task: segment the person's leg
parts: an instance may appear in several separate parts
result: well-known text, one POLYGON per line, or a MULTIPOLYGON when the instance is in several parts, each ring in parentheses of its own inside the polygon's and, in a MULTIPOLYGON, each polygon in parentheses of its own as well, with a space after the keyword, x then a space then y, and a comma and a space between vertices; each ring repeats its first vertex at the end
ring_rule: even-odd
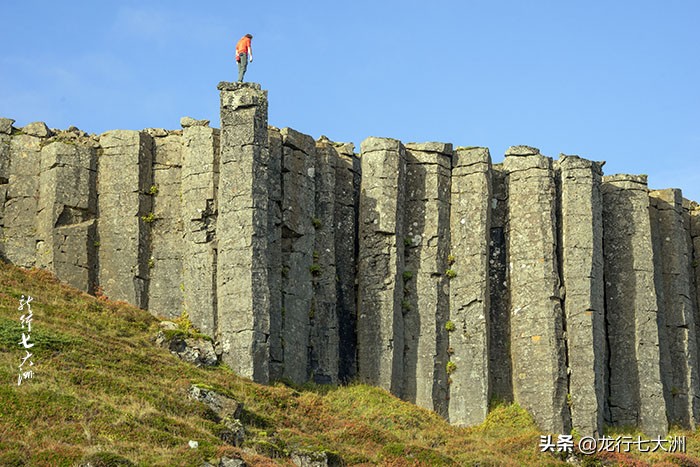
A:
POLYGON ((247 54, 243 54, 240 58, 240 62, 238 62, 238 69, 239 73, 238 80, 239 82, 243 82, 244 75, 246 71, 247 67, 247 54))

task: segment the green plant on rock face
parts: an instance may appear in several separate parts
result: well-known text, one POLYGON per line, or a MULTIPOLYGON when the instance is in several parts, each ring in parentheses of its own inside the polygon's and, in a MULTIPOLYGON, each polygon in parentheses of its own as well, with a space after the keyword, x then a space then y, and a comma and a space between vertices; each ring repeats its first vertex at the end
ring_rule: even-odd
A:
POLYGON ((457 274, 454 270, 450 269, 448 269, 445 271, 445 275, 450 279, 451 279, 457 276, 457 274))
POLYGON ((456 326, 454 322, 452 321, 448 321, 445 323, 445 327, 446 331, 451 332, 455 330, 456 328, 456 326))
POLYGON ((413 272, 408 270, 407 270, 403 272, 403 278, 404 282, 406 282, 413 278, 413 272))
POLYGON ((456 370, 457 369, 457 365, 453 362, 452 361, 448 361, 446 365, 446 373, 449 375, 453 374, 456 370))
POLYGON ((408 237, 404 237, 404 246, 406 246, 407 247, 412 245, 412 240, 408 237))
POLYGON ((452 265, 454 264, 456 260, 454 255, 453 254, 449 254, 451 255, 448 255, 447 260, 448 265, 452 265))
POLYGON ((141 219, 146 223, 150 223, 154 222, 155 218, 155 216, 153 212, 151 212, 144 216, 141 216, 141 219))
POLYGON ((155 266, 155 262, 154 258, 150 257, 148 261, 148 265, 149 269, 151 269, 155 266))
POLYGON ((159 189, 158 185, 152 185, 149 189, 147 193, 150 195, 154 196, 158 194, 159 190, 159 189))
POLYGON ((323 226, 321 219, 317 218, 312 218, 312 223, 314 228, 318 230, 319 229, 323 226))
POLYGON ((197 332, 189 316, 188 311, 184 310, 179 317, 175 318, 174 321, 178 326, 181 330, 187 332, 197 332))
POLYGON ((401 306, 404 311, 410 311, 412 308, 410 303, 409 300, 405 299, 403 299, 401 303, 401 306))
POLYGON ((321 274, 321 267, 319 264, 315 263, 308 268, 313 276, 317 276, 321 274))

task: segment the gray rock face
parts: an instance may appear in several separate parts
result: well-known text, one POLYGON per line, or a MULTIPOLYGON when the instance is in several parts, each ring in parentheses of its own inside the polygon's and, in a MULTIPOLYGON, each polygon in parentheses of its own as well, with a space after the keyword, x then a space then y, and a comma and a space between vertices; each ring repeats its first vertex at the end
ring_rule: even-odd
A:
POLYGON ((182 313, 184 305, 183 289, 179 285, 184 284, 182 243, 184 232, 181 208, 181 173, 183 154, 182 135, 165 132, 160 136, 153 138, 153 183, 148 189, 147 194, 151 197, 154 220, 151 224, 150 237, 150 254, 147 262, 149 269, 149 310, 158 315, 171 318, 178 316, 182 313))
POLYGON ((184 251, 182 255, 183 267, 182 281, 183 305, 191 319, 204 334, 214 336, 216 332, 217 309, 216 276, 217 270, 216 223, 218 212, 217 206, 219 175, 219 131, 214 129, 200 126, 192 126, 184 128, 182 139, 183 144, 182 151, 181 185, 182 201, 180 209, 184 232, 184 251))
POLYGON ((97 207, 96 186, 96 152, 95 147, 64 143, 56 141, 42 147, 39 184, 40 189, 36 221, 37 231, 37 265, 50 270, 63 280, 75 287, 84 291, 92 292, 96 283, 96 211, 97 207))
POLYGON ((600 190, 602 172, 600 164, 574 156, 561 155, 557 165, 559 176, 560 208, 560 245, 562 282, 566 292, 564 301, 569 371, 569 388, 572 425, 581 435, 596 436, 602 435, 605 393, 604 381, 605 375, 605 345, 603 253, 602 196, 600 190))
MULTIPOLYGON (((5 223, 4 219, 5 211, 5 205, 7 198, 8 185, 10 172, 10 136, 1 132, 0 133, 0 258, 5 258, 5 246, 4 231, 5 223)), ((0 127, 3 121, 12 122, 10 119, 0 119, 0 127)), ((11 123, 9 123, 10 129, 11 131, 11 123)))
POLYGON ((450 360, 454 365, 451 369, 449 391, 449 421, 454 424, 466 426, 482 423, 487 415, 490 393, 489 351, 490 311, 489 250, 491 223, 492 176, 490 154, 487 148, 457 148, 452 159, 451 208, 450 215, 450 236, 451 252, 447 267, 456 273, 449 281, 450 300, 449 321, 449 348, 450 360))
POLYGON ((513 391, 516 400, 531 413, 541 429, 555 433, 567 432, 570 427, 567 393, 566 361, 562 313, 556 251, 556 203, 554 178, 550 159, 540 155, 511 155, 515 152, 510 149, 503 165, 507 173, 509 221, 508 237, 511 313, 511 353, 513 368, 513 391))
POLYGON ((169 338, 164 331, 160 331, 156 337, 156 344, 168 350, 182 360, 199 367, 216 366, 219 362, 215 347, 211 340, 205 338, 182 335, 176 335, 169 338))
POLYGON ((10 163, 5 205, 3 217, 4 227, 4 256, 14 264, 25 267, 35 266, 36 261, 36 215, 38 207, 37 200, 39 196, 39 175, 41 164, 41 146, 43 140, 35 136, 23 135, 16 135, 11 138, 9 146, 9 157, 10 163))
POLYGON ((310 319, 311 374, 314 381, 320 384, 337 384, 339 372, 339 339, 337 310, 336 279, 335 235, 334 226, 336 178, 336 166, 339 156, 333 144, 326 138, 321 138, 316 144, 315 179, 315 215, 312 221, 315 232, 315 241, 312 259, 313 298, 310 319))
POLYGON ((45 138, 53 135, 53 132, 48 128, 44 122, 34 122, 27 125, 20 130, 27 135, 45 138))
POLYGON ((402 304, 404 296, 403 284, 404 258, 404 231, 406 162, 405 148, 398 140, 369 137, 361 143, 361 167, 362 173, 359 222, 358 287, 358 318, 357 325, 358 347, 358 374, 361 381, 381 387, 398 395, 402 393, 404 336, 402 304))
POLYGON ((314 315, 312 278, 321 273, 320 266, 314 257, 320 258, 320 253, 314 255, 315 231, 313 220, 315 219, 315 142, 310 136, 302 134, 290 128, 283 128, 281 132, 283 148, 282 169, 282 305, 283 309, 282 332, 284 351, 284 376, 294 382, 300 383, 307 380, 309 375, 310 331, 310 319, 314 315))
POLYGON ((9 135, 12 133, 12 126, 15 121, 15 120, 7 118, 0 118, 0 134, 4 134, 9 135))
POLYGON ((180 121, 182 128, 186 128, 198 126, 205 127, 209 126, 210 121, 205 119, 201 120, 197 120, 187 116, 181 118, 180 121))
POLYGON ((98 207, 100 215, 98 222, 99 260, 98 280, 106 295, 113 299, 126 301, 144 309, 148 308, 149 253, 147 246, 151 224, 155 219, 152 210, 152 197, 147 194, 153 183, 152 173, 153 139, 146 133, 128 130, 117 130, 102 134, 99 139, 102 151, 98 159, 98 207))
POLYGON ((668 417, 670 422, 694 430, 698 420, 698 408, 700 393, 698 374, 696 322, 696 305, 692 299, 695 289, 691 272, 692 253, 689 226, 685 225, 681 191, 676 189, 650 191, 650 214, 652 233, 655 244, 656 263, 661 265, 655 268, 655 280, 659 306, 660 342, 662 346, 662 356, 668 358, 668 365, 661 364, 666 400, 670 400, 668 417), (671 371, 663 371, 664 367, 671 371))
POLYGON ((268 279, 268 241, 267 237, 269 192, 268 177, 268 163, 267 94, 253 86, 237 86, 232 83, 220 83, 221 97, 221 141, 217 228, 217 322, 220 340, 224 350, 223 361, 239 374, 261 382, 269 382, 270 289, 268 279))
POLYGON ((668 430, 660 370, 659 335, 657 320, 657 298, 654 285, 654 260, 649 215, 649 199, 645 176, 617 175, 604 177, 601 189, 603 197, 604 264, 607 330, 609 346, 609 365, 607 378, 608 392, 608 422, 615 425, 635 425, 648 435, 665 436, 668 430))
POLYGON ((270 380, 280 380, 284 373, 284 351, 282 330, 284 316, 282 312, 283 308, 282 295, 283 266, 282 257, 282 162, 283 156, 282 137, 278 128, 269 127, 268 136, 270 156, 268 164, 269 182, 268 221, 268 279, 270 287, 270 380))
POLYGON ((294 451, 290 457, 292 462, 295 466, 302 467, 339 467, 344 465, 343 461, 336 455, 323 451, 294 451))
POLYGON ((447 415, 447 356, 448 343, 446 325, 449 313, 449 277, 446 272, 450 267, 448 260, 450 240, 450 179, 452 146, 444 143, 408 143, 406 147, 406 204, 404 220, 405 224, 405 261, 403 310, 404 330, 404 366, 403 397, 422 407, 447 415))

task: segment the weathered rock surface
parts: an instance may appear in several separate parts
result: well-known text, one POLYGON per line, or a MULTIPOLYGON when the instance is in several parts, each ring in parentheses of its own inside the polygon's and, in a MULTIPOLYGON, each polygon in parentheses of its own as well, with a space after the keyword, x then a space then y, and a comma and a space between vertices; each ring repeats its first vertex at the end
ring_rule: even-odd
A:
POLYGON ((597 436, 602 434, 605 396, 605 345, 603 254, 602 197, 600 190, 602 171, 600 164, 574 156, 561 155, 556 165, 559 174, 560 212, 560 245, 562 286, 566 290, 564 304, 568 358, 570 403, 573 428, 582 435, 597 436))
POLYGON ((649 216, 649 200, 646 176, 621 175, 604 176, 601 188, 603 199, 604 265, 607 332, 610 352, 607 373, 609 423, 616 425, 634 425, 650 436, 665 436, 668 428, 661 376, 657 297, 654 281, 654 259, 649 216))
POLYGON ((370 137, 361 143, 361 167, 362 173, 359 222, 358 289, 358 316, 357 325, 358 347, 358 375, 361 381, 381 387, 398 395, 402 393, 404 337, 402 302, 404 295, 403 281, 405 232, 404 227, 405 203, 406 156, 404 146, 398 140, 370 137))
POLYGON ((446 267, 455 273, 449 281, 450 300, 449 319, 449 346, 450 360, 454 365, 450 375, 449 396, 449 419, 451 423, 466 426, 482 423, 487 415, 490 393, 489 351, 490 313, 489 249, 491 225, 492 175, 490 154, 487 148, 456 148, 452 160, 451 205, 450 218, 450 258, 446 267))
POLYGON ((551 159, 533 152, 537 150, 527 147, 517 147, 508 149, 503 167, 507 173, 509 222, 508 237, 511 315, 511 353, 513 368, 513 389, 515 400, 532 413, 541 430, 556 433, 567 432, 570 428, 570 418, 567 403, 567 382, 565 345, 556 249, 557 244, 556 195, 551 159))

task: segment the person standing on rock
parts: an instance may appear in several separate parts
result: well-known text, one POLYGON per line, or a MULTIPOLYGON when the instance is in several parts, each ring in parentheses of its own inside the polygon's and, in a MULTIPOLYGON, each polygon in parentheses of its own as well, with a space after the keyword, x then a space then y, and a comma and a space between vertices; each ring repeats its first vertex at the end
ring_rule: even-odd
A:
POLYGON ((247 34, 238 41, 236 48, 236 60, 238 63, 238 82, 243 82, 243 78, 247 68, 248 59, 252 64, 253 58, 251 42, 253 37, 251 34, 247 34))

